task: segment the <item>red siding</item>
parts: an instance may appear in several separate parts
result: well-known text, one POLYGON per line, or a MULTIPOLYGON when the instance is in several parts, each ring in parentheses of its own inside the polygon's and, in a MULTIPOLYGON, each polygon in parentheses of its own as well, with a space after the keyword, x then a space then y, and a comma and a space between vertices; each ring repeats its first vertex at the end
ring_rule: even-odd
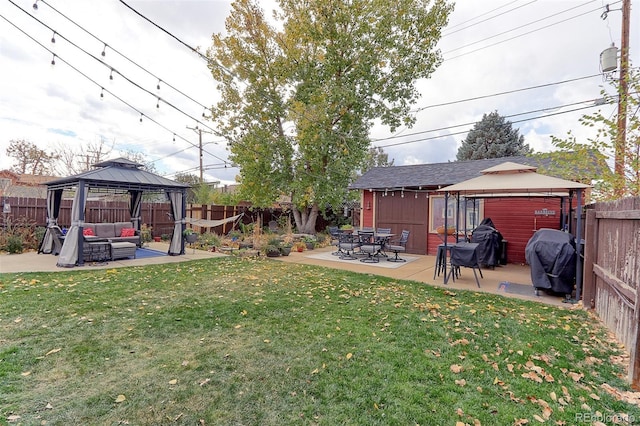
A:
POLYGON ((560 229, 561 223, 561 207, 559 199, 552 199, 536 198, 522 199, 518 198, 508 199, 501 198, 497 199, 485 198, 484 217, 492 220, 496 229, 501 233, 504 239, 508 241, 507 246, 507 258, 509 263, 525 263, 525 246, 536 230, 543 228, 560 229), (548 212, 554 211, 555 215, 535 215, 535 210, 542 210, 546 208, 548 212))

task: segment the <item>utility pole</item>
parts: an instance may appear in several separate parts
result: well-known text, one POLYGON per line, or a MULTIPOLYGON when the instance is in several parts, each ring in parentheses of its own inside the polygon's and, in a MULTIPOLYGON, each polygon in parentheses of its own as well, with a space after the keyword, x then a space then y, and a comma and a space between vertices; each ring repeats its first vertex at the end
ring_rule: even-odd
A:
POLYGON ((204 131, 197 126, 194 128, 188 127, 186 128, 195 131, 199 136, 199 175, 200 183, 204 183, 203 174, 203 150, 202 133, 213 133, 208 131, 204 131))
POLYGON ((615 159, 614 168, 615 176, 614 191, 616 196, 621 197, 624 191, 625 175, 626 139, 627 115, 628 79, 630 19, 631 0, 623 0, 622 5, 622 23, 621 38, 620 61, 620 78, 618 98, 617 136, 615 144, 615 159))

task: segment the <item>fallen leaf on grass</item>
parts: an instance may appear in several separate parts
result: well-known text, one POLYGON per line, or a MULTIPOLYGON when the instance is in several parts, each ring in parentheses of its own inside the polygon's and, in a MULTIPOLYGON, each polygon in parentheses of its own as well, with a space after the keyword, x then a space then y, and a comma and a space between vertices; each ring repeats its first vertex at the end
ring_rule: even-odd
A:
POLYGON ((177 384, 177 379, 173 379, 169 381, 170 386, 171 385, 173 385, 177 384))
POLYGON ((62 349, 60 348, 55 348, 57 349, 53 349, 46 353, 45 356, 47 356, 58 352, 62 349))
POLYGON ((31 373, 31 371, 28 371, 21 373, 21 376, 25 376, 25 377, 30 375, 31 373))
POLYGON ((22 417, 18 415, 11 415, 7 417, 7 421, 11 423, 12 422, 16 422, 22 417))
POLYGON ((352 358, 353 354, 351 353, 347 353, 346 355, 346 359, 349 360, 352 358))
POLYGON ((125 401, 126 399, 125 395, 120 394, 120 395, 117 396, 115 400, 116 403, 121 403, 125 401))
POLYGON ((459 379, 461 380, 456 380, 453 382, 457 385, 461 386, 465 386, 466 384, 466 380, 464 379, 459 379))
POLYGON ((463 367, 457 364, 454 364, 450 366, 450 370, 454 373, 460 373, 463 369, 463 367))

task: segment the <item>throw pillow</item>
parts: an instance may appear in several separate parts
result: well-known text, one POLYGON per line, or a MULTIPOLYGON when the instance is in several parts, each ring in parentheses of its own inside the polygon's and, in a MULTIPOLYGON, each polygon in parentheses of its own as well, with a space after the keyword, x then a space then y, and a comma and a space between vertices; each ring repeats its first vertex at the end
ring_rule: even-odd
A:
POLYGON ((135 234, 135 229, 133 228, 122 228, 121 231, 120 237, 133 237, 135 234))
POLYGON ((94 236, 94 233, 92 228, 84 228, 83 231, 83 235, 86 236, 94 236))

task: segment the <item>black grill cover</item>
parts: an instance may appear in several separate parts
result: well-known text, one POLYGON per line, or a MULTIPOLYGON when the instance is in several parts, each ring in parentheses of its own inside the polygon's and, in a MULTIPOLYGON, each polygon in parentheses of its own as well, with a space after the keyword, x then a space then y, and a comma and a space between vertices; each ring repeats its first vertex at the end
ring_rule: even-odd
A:
POLYGON ((576 267, 576 251, 572 235, 559 230, 547 229, 539 229, 528 242, 525 249, 525 258, 531 269, 531 276, 533 287, 541 289, 550 290, 557 293, 571 294, 573 290, 576 267))
POLYGON ((493 267, 499 264, 501 256, 502 242, 503 238, 501 233, 495 228, 491 218, 485 218, 474 230, 472 233, 471 242, 480 244, 477 249, 478 261, 481 265, 486 266, 493 267))

